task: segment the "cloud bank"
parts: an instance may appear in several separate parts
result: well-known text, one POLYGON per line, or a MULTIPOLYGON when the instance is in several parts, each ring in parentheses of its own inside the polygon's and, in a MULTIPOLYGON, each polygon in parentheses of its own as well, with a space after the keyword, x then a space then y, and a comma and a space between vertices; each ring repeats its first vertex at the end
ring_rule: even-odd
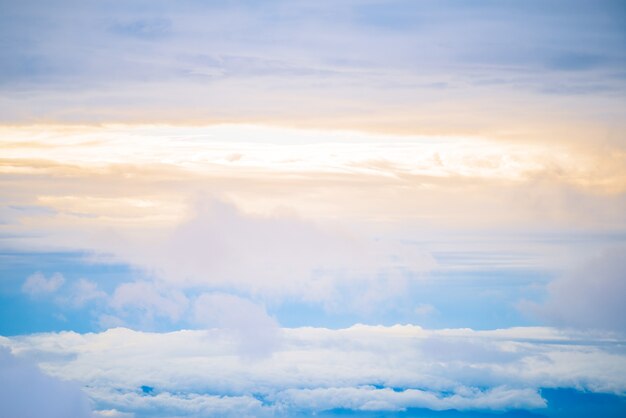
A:
POLYGON ((181 331, 159 334, 116 328, 99 334, 53 333, 6 338, 1 342, 20 356, 35 360, 50 375, 82 382, 85 391, 100 410, 114 410, 139 416, 290 416, 304 411, 317 412, 339 408, 361 411, 401 411, 412 408, 503 411, 513 409, 540 409, 546 406, 539 390, 543 388, 574 388, 599 393, 626 394, 626 358, 620 347, 623 341, 596 334, 564 332, 548 328, 517 328, 489 331, 462 329, 427 330, 411 325, 387 327, 358 325, 346 329, 302 328, 281 330, 281 343, 269 356, 241 357, 238 348, 242 341, 251 342, 259 336, 253 333, 236 335, 216 327, 205 331, 181 331))

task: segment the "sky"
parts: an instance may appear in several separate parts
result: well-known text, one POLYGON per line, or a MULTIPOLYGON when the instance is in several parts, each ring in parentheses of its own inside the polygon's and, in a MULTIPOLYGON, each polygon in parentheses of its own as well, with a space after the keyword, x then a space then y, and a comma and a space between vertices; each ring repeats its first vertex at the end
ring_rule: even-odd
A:
POLYGON ((0 414, 17 418, 342 417, 622 417, 626 411, 626 2, 620 1, 286 1, 0 0, 0 414))

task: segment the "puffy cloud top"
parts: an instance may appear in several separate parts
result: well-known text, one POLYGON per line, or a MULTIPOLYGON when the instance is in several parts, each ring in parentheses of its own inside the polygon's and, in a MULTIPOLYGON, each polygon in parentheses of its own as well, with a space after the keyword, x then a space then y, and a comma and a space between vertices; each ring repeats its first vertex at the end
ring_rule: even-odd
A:
MULTIPOLYGON (((210 416, 290 416, 306 411, 311 413, 341 408, 357 411, 401 411, 414 408, 500 411, 504 410, 546 408, 546 403, 539 392, 541 388, 580 388, 592 392, 626 394, 626 358, 617 347, 624 342, 607 336, 578 332, 564 332, 548 328, 518 328, 490 331, 474 331, 470 329, 451 329, 432 331, 409 325, 388 327, 359 325, 346 329, 302 328, 281 330, 281 342, 270 355, 253 357, 237 348, 243 343, 253 348, 266 325, 261 325, 259 330, 234 334, 227 329, 213 328, 206 331, 181 331, 163 334, 140 332, 118 327, 102 333, 81 335, 75 333, 43 334, 5 339, 1 342, 20 355, 38 360, 42 368, 52 375, 82 382, 84 389, 100 410, 151 416, 171 415, 210 416)), ((206 304, 231 304, 236 311, 242 302, 214 296, 203 299, 206 304)), ((210 309, 199 311, 202 318, 210 319, 210 309)))

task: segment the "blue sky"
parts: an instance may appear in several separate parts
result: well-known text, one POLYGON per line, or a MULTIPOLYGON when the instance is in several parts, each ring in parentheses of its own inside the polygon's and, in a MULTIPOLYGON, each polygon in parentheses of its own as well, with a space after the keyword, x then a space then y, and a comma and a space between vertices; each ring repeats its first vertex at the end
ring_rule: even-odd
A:
POLYGON ((265 417, 328 416, 521 417, 622 416, 626 408, 626 308, 626 8, 623 1, 252 1, 0 1, 0 414, 21 417, 265 417))

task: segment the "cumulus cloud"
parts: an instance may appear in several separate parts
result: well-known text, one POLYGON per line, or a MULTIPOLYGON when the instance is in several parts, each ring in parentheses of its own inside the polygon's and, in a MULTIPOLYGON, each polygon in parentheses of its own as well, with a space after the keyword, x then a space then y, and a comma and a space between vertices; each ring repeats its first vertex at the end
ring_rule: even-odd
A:
MULTIPOLYGON (((245 417, 250 418, 275 416, 273 409, 263 406, 262 402, 251 395, 237 396, 227 396, 191 393, 184 394, 180 393, 161 392, 150 396, 146 396, 137 392, 128 392, 122 393, 111 390, 107 392, 102 392, 95 394, 95 398, 102 397, 108 403, 113 403, 122 407, 132 409, 140 416, 154 416, 158 417, 187 416, 207 418, 211 417, 245 417)), ((131 417, 136 415, 128 415, 117 412, 117 415, 102 415, 117 417, 131 417)))
MULTIPOLYGON (((50 375, 80 381, 99 410, 115 410, 140 414, 155 413, 193 416, 292 415, 304 411, 313 412, 337 408, 357 410, 400 411, 411 408, 478 410, 534 409, 545 407, 540 388, 574 388, 595 392, 626 394, 626 356, 617 348, 624 341, 608 338, 599 339, 583 332, 561 331, 549 328, 518 328, 489 331, 465 329, 426 330, 412 325, 386 327, 357 325, 346 329, 302 328, 281 330, 281 344, 275 347, 272 356, 258 357, 253 362, 241 358, 231 332, 221 328, 165 333, 150 333, 118 328, 97 334, 53 333, 7 338, 0 341, 17 353, 39 361, 50 375)), ((248 303, 210 294, 201 302, 214 305, 233 303, 234 310, 248 303)), ((204 313, 212 316, 210 307, 204 313)), ((237 317, 225 320, 237 322, 237 317)))
POLYGON ((339 408, 366 411, 402 411, 408 408, 425 408, 433 410, 455 409, 459 410, 478 409, 503 410, 512 408, 529 409, 541 408, 545 407, 546 403, 535 389, 513 389, 502 387, 497 387, 491 390, 483 391, 473 388, 459 388, 451 395, 446 396, 431 392, 416 389, 396 390, 389 388, 380 389, 370 386, 365 387, 300 389, 290 389, 280 393, 279 400, 300 409, 321 411, 339 408))
POLYGON ((233 332, 239 346, 239 351, 244 357, 257 358, 270 354, 278 345, 280 337, 280 329, 276 320, 268 315, 265 308, 248 300, 232 295, 217 293, 204 293, 197 297, 194 302, 193 313, 195 322, 206 327, 219 328, 233 332))
POLYGON ((45 375, 35 366, 22 359, 16 358, 8 348, 0 346, 0 415, 15 418, 39 418, 43 417, 50 418, 92 418, 90 404, 87 398, 77 385, 45 375))
POLYGON ((91 285, 85 285, 87 294, 94 296, 87 299, 102 298, 106 303, 98 311, 98 325, 104 329, 128 326, 138 329, 148 330, 159 329, 159 324, 165 321, 171 324, 186 324, 197 328, 217 330, 223 333, 224 338, 230 339, 234 350, 242 359, 253 360, 268 356, 279 346, 281 339, 281 329, 276 319, 269 315, 263 305, 246 298, 221 292, 207 292, 188 296, 179 290, 174 289, 151 282, 144 281, 123 283, 116 288, 112 295, 108 296, 91 285))
POLYGON ((616 248, 605 252, 572 269, 548 285, 548 299, 543 303, 523 302, 520 307, 524 310, 535 314, 557 325, 581 328, 617 331, 626 334, 626 264, 626 248, 616 248))
POLYGON ((181 318, 186 311, 189 302, 184 293, 178 290, 160 286, 156 283, 144 281, 146 282, 135 282, 123 283, 116 288, 110 299, 109 304, 113 309, 123 314, 128 314, 139 313, 142 320, 150 322, 156 317, 167 318, 175 321, 181 318))
POLYGON ((201 286, 233 290, 251 295, 274 297, 296 296, 309 301, 324 302, 341 297, 341 293, 349 293, 353 298, 345 301, 364 307, 387 297, 394 297, 402 292, 406 280, 433 267, 434 262, 431 256, 415 246, 369 239, 353 234, 332 230, 290 215, 274 216, 245 214, 232 204, 213 198, 202 198, 197 201, 193 215, 162 240, 155 242, 142 242, 140 246, 127 246, 113 250, 122 258, 148 269, 172 286, 184 287, 201 286))
POLYGON ((22 286, 22 291, 32 296, 35 296, 49 294, 56 292, 64 283, 65 279, 61 273, 55 273, 47 279, 44 274, 40 272, 36 272, 27 278, 22 286))
POLYGON ((92 281, 82 278, 72 284, 69 294, 58 299, 60 303, 66 305, 76 308, 82 308, 88 303, 97 300, 103 300, 107 298, 107 294, 98 288, 98 284, 92 281))

